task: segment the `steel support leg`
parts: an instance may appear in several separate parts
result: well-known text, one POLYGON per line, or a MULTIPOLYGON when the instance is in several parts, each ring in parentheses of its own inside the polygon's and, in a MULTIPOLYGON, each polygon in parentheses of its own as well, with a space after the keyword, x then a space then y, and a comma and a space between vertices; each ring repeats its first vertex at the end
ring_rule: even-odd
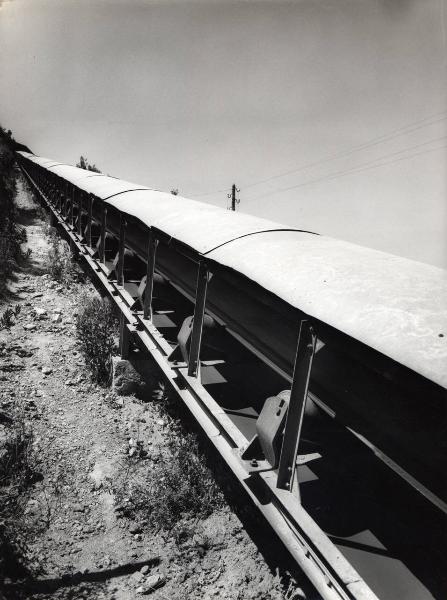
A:
POLYGON ((78 233, 79 238, 82 238, 82 205, 83 193, 81 190, 78 194, 78 221, 77 225, 78 233))
POLYGON ((119 348, 119 352, 122 359, 127 359, 129 355, 130 339, 130 333, 127 327, 127 320, 122 312, 120 315, 120 331, 119 348))
POLYGON ((124 285, 124 267, 125 245, 125 239, 126 227, 127 223, 125 218, 122 214, 120 217, 119 249, 117 268, 117 283, 120 287, 124 285))
POLYGON ((107 215, 107 209, 104 203, 103 204, 101 216, 101 222, 100 245, 100 259, 101 263, 105 264, 106 231, 107 215))
POLYGON ((92 243, 92 216, 93 196, 89 194, 88 201, 88 212, 87 233, 87 244, 91 249, 92 243))
POLYGON ((292 490, 296 467, 296 463, 309 382, 316 341, 316 336, 311 323, 307 320, 301 320, 291 391, 278 472, 277 487, 281 489, 292 490))
POLYGON ((208 280, 208 268, 206 263, 203 260, 199 265, 196 289, 195 309, 194 310, 193 328, 191 336, 191 341, 188 365, 188 376, 197 376, 199 371, 199 363, 201 342, 205 309, 208 280))
POLYGON ((64 221, 66 221, 69 215, 69 205, 70 207, 69 199, 70 195, 69 190, 69 186, 68 181, 65 186, 64 197, 64 202, 63 215, 64 221))
POLYGON ((74 207, 76 191, 76 189, 73 185, 71 196, 70 213, 70 218, 69 222, 72 229, 74 226, 74 207))
POLYGON ((158 242, 152 230, 150 230, 149 235, 147 264, 145 292, 143 310, 143 319, 152 319, 152 306, 153 292, 154 276, 156 253, 158 242))

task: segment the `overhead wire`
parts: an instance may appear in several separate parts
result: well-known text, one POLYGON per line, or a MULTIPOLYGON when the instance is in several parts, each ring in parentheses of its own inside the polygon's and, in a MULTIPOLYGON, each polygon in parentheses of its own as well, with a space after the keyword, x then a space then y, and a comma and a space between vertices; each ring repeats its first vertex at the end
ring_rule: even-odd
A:
POLYGON ((202 197, 211 195, 219 193, 229 193, 227 192, 231 191, 231 187, 227 187, 227 188, 214 191, 210 192, 203 193, 197 194, 192 195, 193 198, 202 197))
MULTIPOLYGON (((300 166, 271 176, 267 178, 250 183, 242 187, 244 191, 248 189, 291 174, 295 173, 348 156, 352 154, 391 140, 424 128, 441 122, 447 119, 447 111, 441 111, 417 120, 357 145, 335 154, 300 166)), ((227 193, 232 188, 228 187, 221 189, 192 195, 193 198, 204 197, 221 193, 227 193)))
POLYGON ((428 144, 447 139, 447 136, 441 136, 441 137, 433 139, 399 151, 379 157, 375 159, 348 169, 334 172, 322 177, 317 178, 290 186, 282 188, 278 188, 264 193, 260 195, 250 198, 250 201, 257 200, 277 193, 291 190, 322 182, 329 181, 358 173, 375 168, 377 168, 415 157, 424 154, 445 148, 447 146, 441 146, 436 148, 432 148, 418 153, 412 154, 393 160, 384 162, 380 162, 381 160, 395 156, 419 148, 428 144))
POLYGON ((270 181, 282 177, 316 166, 345 157, 357 152, 408 134, 418 130, 441 122, 447 119, 446 112, 433 115, 407 125, 372 139, 330 156, 316 161, 305 164, 295 168, 243 186, 244 190, 270 181), (444 116, 429 123, 424 122, 444 113, 444 116))

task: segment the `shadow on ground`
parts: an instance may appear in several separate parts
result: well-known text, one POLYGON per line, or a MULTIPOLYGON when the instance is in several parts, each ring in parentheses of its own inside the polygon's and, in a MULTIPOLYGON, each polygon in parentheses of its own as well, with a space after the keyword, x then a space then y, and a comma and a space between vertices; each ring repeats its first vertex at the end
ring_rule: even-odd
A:
POLYGON ((8 598, 25 598, 31 593, 48 594, 52 593, 62 588, 66 588, 77 586, 82 583, 99 583, 104 582, 113 578, 131 574, 139 570, 145 566, 152 568, 159 565, 160 561, 159 557, 153 557, 146 560, 124 564, 113 568, 84 573, 67 573, 58 578, 30 578, 20 581, 4 584, 3 590, 8 598))

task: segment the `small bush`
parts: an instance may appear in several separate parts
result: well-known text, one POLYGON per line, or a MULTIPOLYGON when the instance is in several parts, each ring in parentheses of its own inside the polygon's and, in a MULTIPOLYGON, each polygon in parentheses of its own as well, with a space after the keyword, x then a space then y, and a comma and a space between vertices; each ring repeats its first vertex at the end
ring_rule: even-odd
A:
MULTIPOLYGON (((29 480, 31 472, 29 456, 31 452, 33 439, 31 431, 28 427, 23 416, 16 416, 11 420, 11 424, 8 428, 8 434, 4 443, 0 457, 0 496, 4 500, 5 485, 7 493, 10 493, 13 488, 19 495, 28 480, 29 480)), ((5 504, 0 502, 0 506, 5 504)))
POLYGON ((5 295, 7 287, 6 284, 13 271, 24 257, 21 246, 22 243, 26 241, 26 230, 17 224, 17 210, 14 202, 16 194, 16 174, 14 170, 14 156, 9 144, 10 140, 10 136, 2 135, 3 130, 0 126, 0 297, 5 295))
POLYGON ((156 530, 171 530, 181 518, 206 518, 216 509, 223 505, 223 497, 198 449, 197 441, 194 435, 182 433, 182 437, 171 431, 164 451, 153 458, 155 463, 149 469, 144 461, 140 463, 141 469, 114 491, 118 498, 132 498, 126 507, 126 511, 132 514, 141 513, 156 530))
POLYGON ((49 240, 48 263, 48 272, 54 280, 67 285, 73 281, 76 272, 73 260, 72 254, 69 249, 68 244, 58 236, 57 232, 52 228, 48 228, 47 235, 49 240))
POLYGON ((91 371, 93 379, 99 384, 106 385, 110 382, 111 372, 111 360, 115 345, 118 324, 110 303, 95 296, 81 296, 80 307, 76 319, 76 331, 82 352, 91 371))
POLYGON ((16 319, 20 313, 21 309, 21 305, 16 305, 14 308, 10 307, 6 308, 2 315, 0 317, 0 329, 10 329, 12 325, 14 325, 16 319))
POLYGON ((8 415, 0 411, 0 581, 5 574, 5 570, 18 567, 26 553, 26 541, 23 537, 24 517, 27 496, 26 491, 35 480, 33 445, 33 434, 26 421, 24 407, 19 405, 8 415))

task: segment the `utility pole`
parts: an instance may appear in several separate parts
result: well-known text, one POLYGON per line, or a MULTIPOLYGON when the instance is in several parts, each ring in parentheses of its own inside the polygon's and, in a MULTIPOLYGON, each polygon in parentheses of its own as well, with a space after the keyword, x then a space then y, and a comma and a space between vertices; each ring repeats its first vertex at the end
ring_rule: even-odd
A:
POLYGON ((236 183, 232 185, 232 190, 231 194, 228 194, 227 197, 232 200, 231 201, 231 205, 230 210, 235 211, 236 209, 236 204, 240 204, 240 199, 236 198, 236 193, 241 191, 236 187, 236 183))

